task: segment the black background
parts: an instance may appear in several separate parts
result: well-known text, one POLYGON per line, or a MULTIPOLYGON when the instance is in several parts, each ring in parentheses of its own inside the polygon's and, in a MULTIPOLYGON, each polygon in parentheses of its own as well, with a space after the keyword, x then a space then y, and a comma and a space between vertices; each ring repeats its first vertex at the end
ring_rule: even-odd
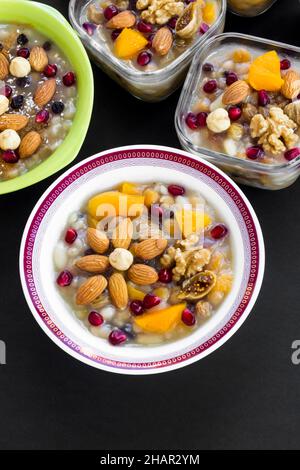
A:
MULTIPOLYGON (((160 375, 137 377, 117 375, 96 370, 75 360, 56 347, 41 330, 31 315, 22 294, 18 271, 18 257, 19 245, 25 223, 36 201, 56 176, 32 187, 0 198, 1 227, 0 232, 0 338, 7 343, 7 365, 0 367, 0 449, 7 449, 206 449, 225 449, 300 448, 299 428, 300 424, 300 368, 291 364, 291 343, 300 337, 299 202, 300 182, 283 191, 270 192, 244 187, 262 224, 266 246, 266 274, 261 294, 251 315, 236 335, 212 355, 186 368, 160 375)), ((105 149, 128 144, 148 143, 179 146, 173 124, 173 118, 179 91, 163 103, 151 104, 137 101, 114 83, 95 66, 95 105, 90 129, 77 161, 105 149)), ((228 13, 226 30, 253 34, 299 45, 300 5, 298 0, 280 0, 270 11, 257 18, 242 19, 228 13)), ((66 0, 46 1, 67 16, 68 4, 66 0)))

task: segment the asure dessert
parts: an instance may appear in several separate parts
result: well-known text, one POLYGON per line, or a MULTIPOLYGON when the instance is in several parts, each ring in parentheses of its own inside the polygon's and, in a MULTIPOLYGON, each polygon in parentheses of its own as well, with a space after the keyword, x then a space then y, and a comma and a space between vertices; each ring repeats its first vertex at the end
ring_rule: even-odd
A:
POLYGON ((281 56, 274 50, 261 54, 256 50, 249 48, 223 47, 217 52, 207 57, 207 61, 202 65, 202 75, 197 93, 185 118, 187 132, 192 142, 196 145, 240 159, 268 165, 279 165, 292 161, 300 155, 300 75, 294 64, 287 57, 281 56))
POLYGON ((81 211, 71 214, 54 252, 54 260, 58 289, 76 316, 93 335, 106 339, 113 345, 125 344, 132 345, 153 345, 182 338, 197 329, 213 315, 231 289, 233 278, 232 268, 231 239, 228 228, 219 218, 215 210, 207 204, 201 194, 190 191, 176 184, 165 185, 160 183, 142 184, 124 182, 116 188, 93 196, 81 211))
POLYGON ((228 0, 228 5, 231 10, 236 13, 245 16, 254 16, 258 15, 262 13, 272 6, 276 0, 228 0))
POLYGON ((76 81, 70 65, 56 45, 50 42, 38 32, 29 27, 9 24, 0 26, 0 174, 0 182, 22 175, 49 157, 62 142, 70 129, 76 109, 76 81))
POLYGON ((215 22, 219 16, 219 3, 215 0, 197 0, 193 1, 169 0, 138 0, 134 2, 127 0, 116 0, 112 2, 94 1, 87 6, 81 24, 88 34, 108 48, 109 52, 118 59, 126 62, 129 67, 148 72, 158 70, 163 68, 173 61, 192 45, 198 38, 204 35, 215 22))

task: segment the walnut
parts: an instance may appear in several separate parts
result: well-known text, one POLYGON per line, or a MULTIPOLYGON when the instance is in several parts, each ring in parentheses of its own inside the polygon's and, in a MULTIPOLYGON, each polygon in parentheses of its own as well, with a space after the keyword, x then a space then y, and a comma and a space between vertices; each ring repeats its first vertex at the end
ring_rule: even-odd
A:
POLYGON ((270 107, 270 117, 265 118, 260 114, 255 115, 252 119, 250 124, 251 136, 254 138, 259 138, 258 144, 262 146, 265 151, 275 155, 277 155, 283 152, 287 149, 294 147, 299 138, 298 135, 294 132, 297 128, 297 124, 292 120, 289 117, 280 107, 270 107))
POLYGON ((170 246, 160 259, 160 261, 161 265, 165 268, 170 268, 175 262, 175 256, 176 250, 174 246, 170 246))
POLYGON ((176 246, 185 250, 187 250, 189 249, 198 243, 199 239, 198 234, 197 236, 194 232, 187 237, 187 238, 183 240, 179 240, 176 244, 176 246))
POLYGON ((300 125, 300 100, 297 100, 285 106, 284 111, 289 117, 289 118, 299 125, 300 125))
POLYGON ((142 10, 141 17, 144 20, 152 24, 165 25, 173 16, 179 16, 183 13, 184 7, 184 2, 177 0, 138 0, 136 4, 137 9, 142 10))
POLYGON ((212 313, 212 307, 210 303, 206 301, 201 300, 199 301, 198 301, 195 307, 195 311, 197 315, 203 319, 206 319, 210 317, 212 313))
POLYGON ((244 128, 242 124, 234 123, 233 122, 227 132, 227 133, 230 138, 236 141, 240 141, 242 137, 244 132, 244 128))

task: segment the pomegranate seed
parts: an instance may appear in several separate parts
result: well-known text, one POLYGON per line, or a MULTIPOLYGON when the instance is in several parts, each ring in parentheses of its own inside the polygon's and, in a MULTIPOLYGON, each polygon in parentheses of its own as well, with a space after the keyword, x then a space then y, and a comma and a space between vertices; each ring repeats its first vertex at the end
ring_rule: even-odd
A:
POLYGON ((210 28, 209 25, 203 22, 200 26, 199 31, 201 34, 205 34, 210 28))
POLYGON ((203 71, 206 72, 212 72, 214 71, 214 67, 213 65, 209 63, 205 63, 202 68, 203 71))
POLYGON ((48 64, 45 68, 43 73, 44 73, 45 76, 49 78, 52 77, 54 77, 57 73, 57 66, 54 64, 48 64))
POLYGON ((104 320, 101 314, 95 311, 91 311, 89 314, 88 319, 89 323, 93 326, 99 326, 103 324, 104 320))
POLYGON ((161 269, 158 273, 158 277, 160 282, 163 283, 168 283, 172 282, 172 270, 163 268, 165 269, 161 269))
POLYGON ((227 235, 228 231, 227 227, 223 224, 218 224, 212 229, 210 233, 212 238, 216 240, 218 240, 225 237, 227 235))
POLYGON ((190 129, 194 130, 198 128, 198 124, 197 117, 194 113, 191 112, 187 114, 185 121, 187 125, 190 129))
POLYGON ((178 18, 178 16, 175 16, 173 17, 169 20, 167 24, 168 24, 168 25, 171 29, 175 29, 178 18))
POLYGON ((246 155, 249 159, 256 160, 256 159, 261 157, 264 156, 264 152, 261 146, 251 146, 253 147, 248 147, 246 150, 246 155))
POLYGON ((72 72, 67 72, 63 77, 63 82, 65 86, 69 87, 75 84, 75 74, 72 72))
POLYGON ((204 112, 201 112, 197 114, 197 121, 198 127, 205 127, 206 125, 206 124, 208 113, 204 112))
POLYGON ((20 48, 17 52, 17 56, 22 57, 26 59, 28 59, 30 55, 30 51, 29 49, 24 47, 25 48, 20 48))
POLYGON ((19 155, 16 151, 12 150, 6 150, 1 154, 1 158, 7 163, 13 164, 18 162, 20 157, 19 156, 19 155))
POLYGON ((89 36, 92 36, 94 33, 97 27, 94 23, 86 22, 82 24, 83 27, 89 36))
POLYGON ((125 342, 127 340, 127 336, 125 332, 121 330, 113 330, 110 334, 108 339, 111 344, 115 346, 125 342))
POLYGON ((140 315, 144 313, 143 302, 139 300, 133 300, 130 304, 130 310, 132 314, 136 316, 140 315))
POLYGON ((283 70, 287 70, 291 67, 291 63, 290 60, 286 59, 282 59, 280 62, 280 69, 283 70))
POLYGON ((41 110, 36 114, 35 121, 37 123, 47 123, 49 119, 50 116, 48 111, 46 110, 41 110))
POLYGON ((66 230, 65 239, 66 243, 71 244, 73 244, 77 238, 78 235, 76 230, 72 228, 68 228, 67 232, 66 230))
POLYGON ((141 20, 141 21, 138 22, 137 27, 138 30, 143 33, 150 33, 154 30, 153 29, 152 25, 141 20))
POLYGON ((143 308, 146 309, 150 309, 155 306, 159 304, 160 304, 161 300, 160 297, 157 296, 152 294, 148 294, 144 297, 143 304, 143 308))
POLYGON ((234 82, 238 81, 238 77, 236 73, 234 72, 225 72, 226 80, 226 85, 229 86, 233 84, 234 82))
POLYGON ((258 105, 263 106, 263 107, 269 104, 270 103, 270 99, 268 94, 265 90, 262 90, 258 91, 258 105))
POLYGON ((296 147, 289 150, 284 153, 284 156, 286 160, 291 161, 298 157, 300 154, 300 148, 298 148, 296 147))
POLYGON ((122 30, 120 29, 116 29, 112 31, 111 36, 112 40, 115 41, 120 34, 122 30))
POLYGON ((69 286, 72 282, 73 278, 73 276, 69 271, 65 270, 66 271, 62 271, 57 278, 56 283, 61 287, 65 287, 69 286))
POLYGON ((168 186, 168 192, 173 196, 180 196, 185 194, 185 188, 179 185, 173 184, 172 184, 168 186))
POLYGON ((196 321, 195 314, 187 308, 183 310, 181 318, 184 324, 188 326, 192 326, 194 325, 196 321))
POLYGON ((203 89, 205 93, 214 93, 216 91, 217 87, 217 81, 215 80, 209 80, 204 84, 203 89))
POLYGON ((237 106, 233 106, 229 108, 228 113, 231 120, 234 121, 238 120, 241 116, 242 115, 242 111, 240 107, 237 106))
POLYGON ((110 6, 106 7, 103 13, 106 20, 109 20, 113 17, 119 13, 119 12, 118 8, 114 5, 108 5, 110 6))
POLYGON ((4 95, 8 98, 10 98, 12 94, 12 90, 13 91, 11 87, 9 85, 5 85, 4 90, 4 95))
POLYGON ((138 65, 142 66, 146 66, 147 65, 151 62, 152 56, 149 52, 145 51, 143 51, 138 55, 137 60, 138 65))

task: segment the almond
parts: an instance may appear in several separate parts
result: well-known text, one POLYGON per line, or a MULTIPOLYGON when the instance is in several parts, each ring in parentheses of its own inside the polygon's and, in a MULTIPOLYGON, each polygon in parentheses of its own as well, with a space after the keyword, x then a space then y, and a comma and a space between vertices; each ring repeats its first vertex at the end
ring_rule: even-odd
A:
POLYGON ((112 302, 117 308, 122 310, 126 308, 128 303, 128 291, 126 282, 123 276, 119 273, 113 273, 109 279, 108 287, 110 295, 112 302))
POLYGON ((173 43, 173 37, 171 32, 169 28, 167 27, 163 27, 158 30, 155 35, 152 44, 153 49, 160 55, 163 56, 167 54, 171 48, 173 43))
POLYGON ((0 118, 0 131, 6 130, 7 129, 11 129, 17 131, 18 131, 24 128, 28 124, 28 120, 29 120, 25 115, 19 114, 3 114, 0 118))
POLYGON ((105 253, 107 250, 109 246, 109 241, 105 233, 101 231, 94 228, 88 228, 87 233, 87 241, 89 245, 96 253, 101 254, 105 253))
POLYGON ((158 278, 157 271, 156 273, 155 269, 147 265, 141 264, 133 264, 128 271, 128 278, 133 282, 136 284, 141 285, 149 285, 154 283, 157 282, 158 278))
POLYGON ((44 47, 36 46, 31 49, 29 60, 32 69, 38 72, 42 72, 44 69, 48 64, 48 57, 46 51, 42 48, 44 47))
POLYGON ((43 107, 50 102, 54 95, 56 91, 56 80, 53 78, 45 81, 39 85, 38 86, 35 93, 34 97, 34 101, 38 107, 43 107))
POLYGON ((9 63, 7 59, 3 53, 0 53, 0 80, 4 80, 7 76, 9 73, 9 63))
POLYGON ((77 292, 76 301, 77 305, 88 305, 100 296, 107 286, 107 281, 105 277, 101 275, 91 277, 81 284, 77 292))
POLYGON ((141 241, 143 242, 138 243, 136 247, 135 248, 135 256, 136 256, 145 260, 150 260, 156 257, 157 256, 161 255, 166 248, 167 246, 167 240, 161 238, 157 239, 150 239, 152 238, 141 241))
POLYGON ((250 88, 248 84, 244 81, 242 80, 238 80, 230 85, 225 91, 223 95, 222 101, 224 105, 233 105, 238 104, 244 101, 250 93, 250 88))
POLYGON ((281 89, 281 92, 285 97, 289 99, 293 99, 297 97, 300 92, 300 75, 296 72, 292 70, 289 70, 284 77, 284 82, 281 89))
POLYGON ((109 266, 109 262, 108 257, 99 255, 89 255, 82 257, 78 260, 75 262, 76 268, 77 267, 82 270, 91 273, 101 273, 105 271, 109 266))
POLYGON ((33 155, 37 150, 41 144, 42 143, 42 139, 39 133, 35 131, 30 131, 22 138, 21 143, 19 149, 19 154, 21 159, 27 158, 33 155))
POLYGON ((119 29, 128 28, 132 27, 135 23, 136 22, 136 18, 134 14, 127 10, 121 12, 113 17, 106 23, 106 27, 110 29, 119 29))
POLYGON ((116 248, 121 248, 128 249, 129 246, 131 242, 133 231, 133 226, 132 222, 130 218, 124 218, 119 224, 113 232, 112 237, 112 243, 115 249, 116 248))

